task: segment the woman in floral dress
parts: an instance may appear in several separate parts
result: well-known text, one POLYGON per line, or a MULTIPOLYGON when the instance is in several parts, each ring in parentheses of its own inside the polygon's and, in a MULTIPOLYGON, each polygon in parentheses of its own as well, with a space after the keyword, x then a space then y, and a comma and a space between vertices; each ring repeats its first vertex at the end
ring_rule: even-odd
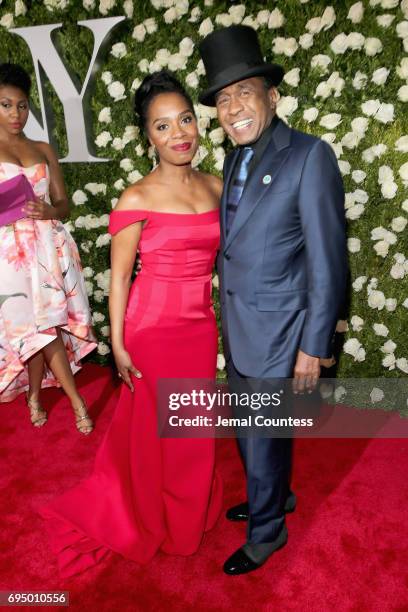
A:
POLYGON ((26 217, 7 225, 0 224, 0 402, 11 401, 20 393, 25 391, 33 425, 40 427, 46 423, 47 415, 40 403, 40 388, 52 386, 61 386, 71 402, 78 430, 85 435, 94 429, 83 399, 77 391, 73 375, 80 367, 80 359, 97 347, 91 326, 91 318, 78 251, 72 238, 61 222, 70 212, 62 175, 55 153, 48 143, 32 141, 25 137, 23 130, 28 118, 29 108, 30 77, 20 66, 11 64, 0 64, 0 183, 24 173, 34 191, 37 200, 25 205, 26 217))

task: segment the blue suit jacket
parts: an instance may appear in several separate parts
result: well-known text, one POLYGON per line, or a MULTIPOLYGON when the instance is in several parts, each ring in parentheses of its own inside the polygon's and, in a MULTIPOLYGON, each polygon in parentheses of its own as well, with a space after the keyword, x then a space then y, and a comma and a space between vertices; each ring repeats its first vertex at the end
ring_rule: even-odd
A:
POLYGON ((320 139, 292 129, 279 119, 262 159, 248 179, 228 236, 225 232, 226 202, 229 184, 239 151, 234 149, 227 157, 224 166, 224 191, 221 206, 221 248, 218 260, 221 308, 225 353, 227 358, 231 355, 235 366, 243 375, 254 377, 291 377, 298 349, 315 356, 328 357, 332 354, 331 346, 339 309, 344 299, 347 273, 347 263, 343 185, 336 158, 330 146, 320 139))

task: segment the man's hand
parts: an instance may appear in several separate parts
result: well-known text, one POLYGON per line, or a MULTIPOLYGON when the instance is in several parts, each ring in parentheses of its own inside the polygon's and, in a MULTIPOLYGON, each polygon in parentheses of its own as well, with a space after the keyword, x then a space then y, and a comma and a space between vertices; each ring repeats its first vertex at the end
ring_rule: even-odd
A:
POLYGON ((293 392, 297 394, 306 392, 311 393, 315 388, 320 375, 320 358, 308 355, 299 349, 293 375, 293 392))

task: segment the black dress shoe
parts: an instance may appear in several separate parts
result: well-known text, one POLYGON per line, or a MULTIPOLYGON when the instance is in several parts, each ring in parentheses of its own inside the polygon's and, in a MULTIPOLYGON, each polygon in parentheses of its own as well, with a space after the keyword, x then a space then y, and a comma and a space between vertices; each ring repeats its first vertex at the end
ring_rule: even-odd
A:
POLYGON ((236 552, 231 555, 224 564, 223 569, 226 574, 231 575, 237 575, 247 573, 255 570, 259 568, 262 564, 255 563, 254 561, 249 558, 242 548, 239 548, 236 552))
MULTIPOLYGON (((248 520, 249 516, 248 502, 244 502, 239 504, 228 509, 226 513, 226 518, 231 521, 239 522, 248 520)), ((295 494, 291 492, 288 497, 286 501, 284 509, 285 513, 291 513, 295 511, 296 505, 296 498, 295 494)))

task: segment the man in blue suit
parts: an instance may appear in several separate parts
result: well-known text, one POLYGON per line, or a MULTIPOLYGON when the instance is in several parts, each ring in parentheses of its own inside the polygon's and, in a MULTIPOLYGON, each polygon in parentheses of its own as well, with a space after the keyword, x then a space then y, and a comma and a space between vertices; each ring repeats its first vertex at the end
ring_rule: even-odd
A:
MULTIPOLYGON (((238 146, 226 157, 224 168, 224 188, 221 207, 221 247, 218 264, 223 335, 228 377, 232 381, 248 377, 260 379, 293 378, 295 392, 303 393, 314 389, 320 374, 321 359, 331 359, 332 341, 339 310, 344 300, 347 266, 343 185, 336 158, 330 146, 320 139, 290 128, 276 116, 277 88, 285 73, 280 65, 264 63, 256 33, 251 27, 231 26, 212 33, 201 42, 200 50, 206 70, 208 86, 200 97, 201 103, 216 107, 220 124, 238 146)), ((256 436, 238 439, 246 471, 248 501, 232 508, 226 513, 229 520, 248 520, 247 542, 227 559, 223 570, 228 574, 242 574, 256 569, 288 541, 284 514, 295 509, 296 499, 289 486, 291 466, 292 442, 291 438, 260 438, 256 436)))

